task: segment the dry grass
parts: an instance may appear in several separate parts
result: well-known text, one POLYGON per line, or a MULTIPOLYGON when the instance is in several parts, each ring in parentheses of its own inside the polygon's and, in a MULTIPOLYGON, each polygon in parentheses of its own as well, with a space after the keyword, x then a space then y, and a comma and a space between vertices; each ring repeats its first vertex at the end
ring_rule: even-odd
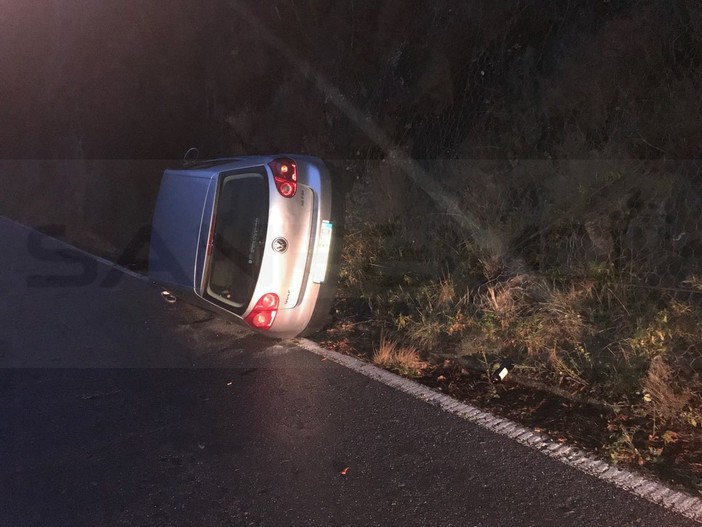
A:
POLYGON ((665 424, 681 419, 683 410, 689 403, 692 397, 690 390, 680 385, 679 377, 664 357, 658 356, 651 360, 643 385, 644 398, 651 408, 652 412, 665 424))
POLYGON ((400 346, 397 342, 383 336, 379 345, 375 350, 373 357, 373 362, 379 366, 397 371, 405 375, 416 377, 426 368, 427 363, 422 360, 416 348, 400 346))
POLYGON ((695 275, 693 275, 688 278, 682 282, 683 285, 688 286, 697 291, 702 292, 702 277, 695 275))

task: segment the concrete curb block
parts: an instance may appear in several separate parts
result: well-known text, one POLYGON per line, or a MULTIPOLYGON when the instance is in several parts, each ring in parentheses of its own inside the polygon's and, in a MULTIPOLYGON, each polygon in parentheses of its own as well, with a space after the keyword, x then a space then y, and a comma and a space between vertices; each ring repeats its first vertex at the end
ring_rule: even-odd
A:
POLYGON ((510 439, 594 477, 612 484, 617 487, 702 524, 702 499, 667 487, 661 483, 607 463, 578 448, 564 444, 556 443, 551 439, 509 420, 496 416, 410 380, 353 357, 328 350, 307 339, 296 339, 294 342, 304 349, 346 367, 367 377, 392 387, 510 439))

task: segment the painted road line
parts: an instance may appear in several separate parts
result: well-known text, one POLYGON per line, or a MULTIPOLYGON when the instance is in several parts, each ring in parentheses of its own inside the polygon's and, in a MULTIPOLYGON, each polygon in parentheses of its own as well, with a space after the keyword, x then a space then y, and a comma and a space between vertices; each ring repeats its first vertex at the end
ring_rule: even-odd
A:
POLYGON ((661 483, 610 464, 577 447, 554 442, 552 439, 504 418, 496 416, 469 404, 460 402, 447 395, 356 358, 323 348, 309 339, 296 339, 295 342, 302 348, 350 369, 367 377, 399 390, 498 434, 502 435, 589 475, 612 484, 619 488, 702 524, 702 499, 690 495, 670 488, 661 483))

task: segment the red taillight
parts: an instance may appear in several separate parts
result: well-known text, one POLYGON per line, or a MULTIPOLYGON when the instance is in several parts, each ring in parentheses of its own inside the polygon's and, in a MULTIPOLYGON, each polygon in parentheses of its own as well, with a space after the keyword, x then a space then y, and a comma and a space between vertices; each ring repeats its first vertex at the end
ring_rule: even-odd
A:
POLYGON ((260 298, 250 313, 245 319, 248 324, 253 327, 260 330, 265 330, 270 329, 276 316, 279 303, 279 296, 273 293, 267 293, 260 298))
POLYGON ((283 197, 290 198, 295 195, 297 186, 297 169, 296 164, 291 158, 279 158, 270 162, 269 166, 273 174, 276 187, 283 197))

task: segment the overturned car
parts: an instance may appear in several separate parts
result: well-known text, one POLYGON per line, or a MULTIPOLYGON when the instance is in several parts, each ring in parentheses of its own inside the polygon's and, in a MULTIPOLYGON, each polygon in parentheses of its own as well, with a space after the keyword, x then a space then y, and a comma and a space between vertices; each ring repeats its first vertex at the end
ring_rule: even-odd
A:
POLYGON ((327 166, 319 158, 294 155, 250 156, 205 161, 164 172, 153 217, 149 258, 149 277, 175 296, 193 300, 204 307, 243 321, 250 327, 274 337, 287 338, 314 332, 327 323, 336 287, 338 258, 343 224, 343 193, 335 189, 327 166))

